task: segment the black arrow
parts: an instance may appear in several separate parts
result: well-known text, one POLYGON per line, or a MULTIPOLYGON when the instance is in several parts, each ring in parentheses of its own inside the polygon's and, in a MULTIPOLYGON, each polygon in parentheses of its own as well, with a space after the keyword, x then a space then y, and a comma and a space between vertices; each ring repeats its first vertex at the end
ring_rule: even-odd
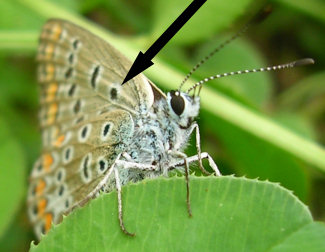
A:
POLYGON ((195 13, 207 0, 194 0, 183 12, 168 28, 154 43, 144 54, 140 51, 138 55, 122 83, 122 85, 146 69, 154 64, 151 60, 155 57, 155 56, 168 42, 182 27, 195 13))

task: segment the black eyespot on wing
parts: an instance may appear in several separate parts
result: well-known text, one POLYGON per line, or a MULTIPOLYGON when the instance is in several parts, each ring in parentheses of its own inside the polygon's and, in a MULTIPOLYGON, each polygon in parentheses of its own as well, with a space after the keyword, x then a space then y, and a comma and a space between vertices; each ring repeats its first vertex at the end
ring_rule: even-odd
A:
POLYGON ((37 187, 38 186, 34 185, 32 191, 31 192, 32 196, 35 196, 36 194, 37 187))
POLYGON ((185 103, 184 99, 180 94, 178 91, 172 91, 170 92, 171 96, 170 104, 174 112, 179 116, 182 114, 185 108, 185 103))
POLYGON ((65 78, 67 79, 71 77, 73 72, 73 68, 71 67, 69 67, 67 71, 65 73, 65 78))
POLYGON ((90 178, 89 177, 88 166, 89 156, 87 156, 84 161, 83 166, 83 172, 86 179, 90 178))
POLYGON ((33 214, 36 216, 38 213, 38 209, 37 205, 34 205, 32 209, 33 214))
POLYGON ((76 121, 76 124, 82 122, 84 120, 84 116, 79 117, 76 121))
POLYGON ((62 196, 64 192, 64 186, 62 185, 59 187, 58 196, 62 196))
POLYGON ((110 123, 108 123, 104 126, 103 135, 105 138, 109 132, 111 126, 110 123))
POLYGON ((69 92, 68 90, 68 94, 70 97, 73 96, 74 93, 76 88, 76 84, 72 84, 70 87, 69 92))
POLYGON ((82 129, 81 133, 81 137, 84 138, 87 136, 88 127, 86 126, 82 129))
POLYGON ((41 227, 41 233, 44 234, 46 233, 46 228, 44 223, 41 227))
POLYGON ((66 147, 63 151, 62 156, 62 158, 63 162, 66 163, 70 162, 73 157, 73 147, 71 146, 66 147))
POLYGON ((116 88, 112 88, 110 92, 111 99, 114 100, 117 98, 117 92, 116 88))
POLYGON ((72 45, 74 50, 76 50, 78 48, 79 44, 80 41, 76 39, 76 40, 73 41, 72 45))
POLYGON ((81 105, 81 101, 79 100, 78 99, 73 108, 74 113, 76 114, 80 111, 81 105))
POLYGON ((68 60, 70 64, 73 64, 74 60, 74 54, 72 53, 70 54, 69 55, 68 60))
POLYGON ((41 163, 37 166, 37 170, 40 171, 43 169, 43 165, 41 163))
POLYGON ((97 77, 98 79, 100 68, 99 64, 98 66, 95 67, 91 76, 91 85, 94 89, 96 87, 97 77))
POLYGON ((65 159, 68 160, 69 160, 70 156, 71 149, 69 148, 68 148, 65 153, 65 159))
POLYGON ((62 178, 62 171, 59 171, 57 174, 57 181, 60 182, 61 182, 62 178))
POLYGON ((99 161, 100 169, 100 170, 104 170, 105 168, 105 162, 102 160, 99 161))

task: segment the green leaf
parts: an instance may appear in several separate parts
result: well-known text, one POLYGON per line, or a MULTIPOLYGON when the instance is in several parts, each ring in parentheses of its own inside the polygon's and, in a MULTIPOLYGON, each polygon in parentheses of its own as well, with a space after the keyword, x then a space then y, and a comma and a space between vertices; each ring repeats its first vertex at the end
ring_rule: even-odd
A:
POLYGON ((325 71, 323 71, 306 78, 305 78, 300 81, 293 87, 288 89, 279 96, 278 100, 278 111, 298 111, 311 116, 317 114, 321 117, 322 110, 324 106, 324 101, 323 96, 325 92, 325 71))
POLYGON ((317 222, 313 222, 299 229, 287 238, 281 243, 276 246, 269 251, 273 252, 277 252, 284 251, 288 252, 307 251, 317 251, 321 252, 324 251, 325 245, 325 227, 324 223, 317 222), (296 243, 300 240, 301 242, 296 243))
POLYGON ((20 204, 25 191, 25 168, 24 157, 20 145, 10 135, 9 130, 4 121, 0 117, 0 168, 1 172, 0 181, 0 191, 1 189, 0 198, 0 237, 6 229, 8 225, 12 220, 16 213, 20 204))
MULTIPOLYGON (((192 211, 194 217, 188 218, 185 201, 186 194, 184 178, 160 178, 126 186, 123 190, 124 221, 128 230, 136 233, 136 237, 130 237, 123 234, 118 225, 116 192, 102 195, 84 207, 75 211, 60 224, 51 229, 37 246, 33 245, 31 251, 87 251, 91 250, 102 251, 171 251, 265 251, 281 244, 300 230, 307 233, 307 237, 319 242, 323 238, 315 234, 315 228, 305 229, 306 225, 313 223, 312 217, 306 206, 301 203, 292 193, 276 184, 254 180, 226 176, 217 178, 213 177, 190 177, 192 211)), ((299 244, 306 244, 307 240, 300 236, 295 242, 299 244)), ((324 232, 324 227, 320 230, 324 232)))

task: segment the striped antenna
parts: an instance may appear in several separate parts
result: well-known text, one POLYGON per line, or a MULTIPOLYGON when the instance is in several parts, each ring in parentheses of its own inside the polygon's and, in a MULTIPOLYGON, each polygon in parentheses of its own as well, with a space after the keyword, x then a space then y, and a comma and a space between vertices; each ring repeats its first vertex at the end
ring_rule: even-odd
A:
POLYGON ((272 9, 270 5, 267 5, 255 16, 246 24, 240 29, 231 37, 222 43, 218 46, 206 56, 197 63, 189 72, 181 83, 179 89, 180 90, 185 83, 196 70, 208 60, 215 54, 236 39, 242 35, 246 32, 250 25, 255 23, 260 22, 263 20, 271 13, 272 9))
POLYGON ((251 73, 269 71, 279 70, 283 69, 290 68, 312 64, 314 64, 314 60, 310 58, 305 58, 296 61, 284 64, 255 69, 239 71, 232 72, 220 74, 206 78, 196 83, 190 88, 186 91, 188 93, 194 89, 194 90, 199 86, 201 87, 203 83, 205 83, 209 81, 224 77, 236 75, 251 73))
POLYGON ((183 80, 180 85, 179 90, 180 90, 185 83, 196 70, 208 60, 216 53, 226 46, 227 45, 245 33, 249 26, 247 23, 245 26, 241 28, 238 32, 228 39, 222 43, 212 51, 206 56, 197 63, 190 71, 183 80))

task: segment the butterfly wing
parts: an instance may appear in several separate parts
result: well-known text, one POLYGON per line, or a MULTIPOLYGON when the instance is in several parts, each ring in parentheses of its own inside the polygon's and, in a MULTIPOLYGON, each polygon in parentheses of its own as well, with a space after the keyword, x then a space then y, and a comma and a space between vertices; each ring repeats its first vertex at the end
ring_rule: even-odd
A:
POLYGON ((67 21, 52 19, 45 24, 42 31, 37 59, 39 63, 38 76, 40 87, 40 98, 41 108, 39 117, 42 131, 43 149, 41 156, 35 164, 31 175, 28 199, 28 207, 29 215, 38 236, 48 231, 52 223, 58 223, 62 218, 62 214, 70 211, 73 207, 83 204, 93 197, 104 184, 109 182, 108 174, 117 157, 124 149, 124 141, 132 137, 135 117, 152 106, 154 96, 152 86, 143 75, 139 75, 121 87, 121 83, 132 63, 108 43, 86 30, 67 21))

